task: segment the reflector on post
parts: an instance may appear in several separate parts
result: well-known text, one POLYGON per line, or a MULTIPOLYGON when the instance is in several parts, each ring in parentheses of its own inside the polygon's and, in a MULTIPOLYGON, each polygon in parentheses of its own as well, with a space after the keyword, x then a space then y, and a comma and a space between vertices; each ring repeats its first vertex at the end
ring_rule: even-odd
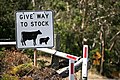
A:
POLYGON ((84 51, 83 49, 84 53, 84 58, 88 57, 87 56, 87 53, 88 47, 84 47, 84 51))

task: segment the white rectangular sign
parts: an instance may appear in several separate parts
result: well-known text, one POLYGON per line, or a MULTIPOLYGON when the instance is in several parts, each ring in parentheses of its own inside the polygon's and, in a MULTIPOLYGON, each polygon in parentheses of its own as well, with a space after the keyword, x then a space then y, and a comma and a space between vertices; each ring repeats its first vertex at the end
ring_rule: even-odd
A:
POLYGON ((53 41, 54 39, 54 35, 53 37, 54 32, 53 21, 53 12, 51 11, 20 11, 16 12, 16 36, 17 48, 30 48, 45 47, 53 47, 54 45, 53 41))

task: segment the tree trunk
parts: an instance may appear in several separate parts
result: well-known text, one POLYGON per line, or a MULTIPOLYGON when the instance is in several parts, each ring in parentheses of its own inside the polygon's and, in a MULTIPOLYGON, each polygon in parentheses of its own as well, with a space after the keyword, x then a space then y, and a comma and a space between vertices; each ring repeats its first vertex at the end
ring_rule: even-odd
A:
POLYGON ((102 51, 101 54, 101 61, 100 70, 100 74, 104 73, 103 72, 104 63, 104 59, 105 47, 105 29, 104 31, 103 26, 101 26, 101 31, 100 38, 102 47, 101 50, 102 51))
POLYGON ((83 4, 84 7, 83 12, 83 16, 81 28, 83 31, 87 26, 86 27, 87 22, 87 18, 88 6, 88 0, 84 0, 84 4, 83 2, 84 6, 83 4))
POLYGON ((33 7, 33 11, 35 8, 35 0, 32 0, 33 7))

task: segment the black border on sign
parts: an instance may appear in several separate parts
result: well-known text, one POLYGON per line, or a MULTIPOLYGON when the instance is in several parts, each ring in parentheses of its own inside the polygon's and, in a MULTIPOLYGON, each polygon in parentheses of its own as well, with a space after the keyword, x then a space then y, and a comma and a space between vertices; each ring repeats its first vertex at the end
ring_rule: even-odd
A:
POLYGON ((21 49, 34 48, 32 49, 37 48, 50 48, 54 47, 54 16, 53 18, 54 14, 53 10, 19 10, 15 12, 15 34, 16 46, 17 49, 21 49), (52 42, 53 40, 53 45, 52 46, 44 47, 34 47, 36 46, 32 47, 29 47, 19 48, 18 45, 17 32, 17 21, 16 17, 17 17, 16 13, 19 12, 45 12, 43 11, 47 12, 45 11, 51 11, 52 13, 52 18, 53 30, 53 38, 52 42))

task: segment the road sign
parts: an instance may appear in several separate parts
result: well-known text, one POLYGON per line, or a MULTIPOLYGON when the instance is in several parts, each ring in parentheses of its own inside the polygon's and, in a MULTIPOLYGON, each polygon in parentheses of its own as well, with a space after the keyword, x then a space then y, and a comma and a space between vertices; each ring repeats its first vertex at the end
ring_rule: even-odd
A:
POLYGON ((17 48, 30 48, 45 47, 53 47, 54 45, 54 38, 53 33, 54 35, 53 20, 53 12, 51 11, 20 11, 16 12, 16 36, 17 48))

